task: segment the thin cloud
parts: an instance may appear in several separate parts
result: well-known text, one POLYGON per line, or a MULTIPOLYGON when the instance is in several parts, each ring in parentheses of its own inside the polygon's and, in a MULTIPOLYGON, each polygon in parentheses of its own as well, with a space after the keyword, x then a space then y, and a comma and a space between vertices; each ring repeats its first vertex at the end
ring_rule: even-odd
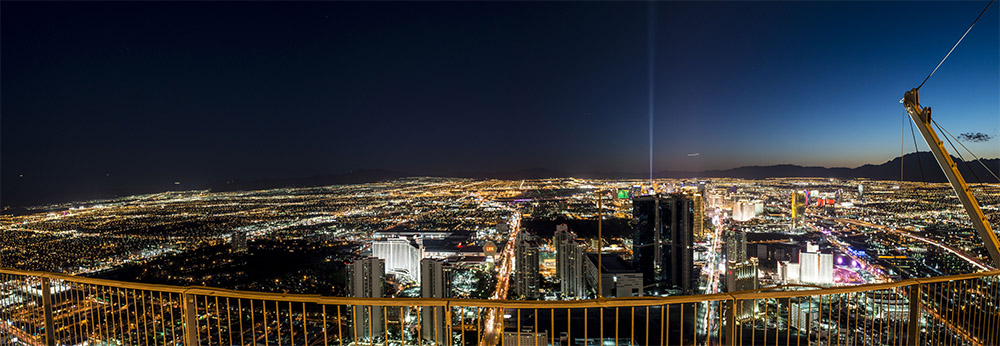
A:
POLYGON ((980 132, 970 132, 968 133, 963 133, 958 136, 958 140, 969 142, 986 142, 992 139, 994 137, 980 132))

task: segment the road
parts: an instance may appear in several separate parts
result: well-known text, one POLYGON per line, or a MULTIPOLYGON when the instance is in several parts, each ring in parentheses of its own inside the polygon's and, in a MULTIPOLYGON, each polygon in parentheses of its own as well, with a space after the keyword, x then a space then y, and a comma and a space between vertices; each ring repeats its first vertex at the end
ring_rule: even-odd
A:
MULTIPOLYGON (((497 262, 497 283, 493 294, 489 299, 500 300, 506 299, 509 288, 509 282, 515 263, 515 258, 514 253, 516 237, 520 230, 520 226, 521 214, 515 210, 512 210, 511 232, 497 262)), ((484 323, 484 331, 480 345, 498 345, 503 329, 502 308, 490 308, 486 314, 486 319, 484 323)))
POLYGON ((823 218, 841 222, 844 222, 866 227, 876 228, 914 239, 942 249, 968 262, 974 266, 982 270, 989 270, 992 269, 977 259, 969 255, 964 252, 942 243, 926 238, 915 235, 908 232, 885 226, 872 224, 864 221, 831 217, 821 217, 823 218))
POLYGON ((967 341, 975 346, 983 346, 983 345, 980 339, 970 334, 963 328, 953 323, 940 314, 937 309, 930 305, 922 302, 923 311, 929 314, 939 321, 945 324, 945 326, 953 331, 967 341))
MULTIPOLYGON (((711 257, 708 262, 709 270, 709 280, 705 294, 713 294, 719 292, 719 276, 718 267, 723 253, 720 242, 723 231, 722 218, 717 216, 713 218, 714 229, 714 233, 710 250, 711 257)), ((710 316, 718 316, 714 310, 718 308, 718 304, 714 305, 710 302, 705 302, 708 313, 706 313, 702 325, 705 326, 703 333, 708 336, 711 329, 711 324, 713 320, 710 316)), ((711 338, 705 338, 706 346, 711 338)), ((716 210, 716 215, 720 214, 722 210, 716 210)))

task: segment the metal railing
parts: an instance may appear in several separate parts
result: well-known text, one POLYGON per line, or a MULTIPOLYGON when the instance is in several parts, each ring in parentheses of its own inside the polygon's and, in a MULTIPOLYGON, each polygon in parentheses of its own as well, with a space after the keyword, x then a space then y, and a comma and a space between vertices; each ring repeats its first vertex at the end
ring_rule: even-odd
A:
POLYGON ((183 287, 114 281, 42 272, 0 269, 0 344, 7 345, 405 345, 890 345, 1000 345, 1000 270, 986 272, 867 285, 775 291, 771 289, 710 295, 558 301, 523 301, 416 298, 354 298, 248 292, 202 287, 183 287))

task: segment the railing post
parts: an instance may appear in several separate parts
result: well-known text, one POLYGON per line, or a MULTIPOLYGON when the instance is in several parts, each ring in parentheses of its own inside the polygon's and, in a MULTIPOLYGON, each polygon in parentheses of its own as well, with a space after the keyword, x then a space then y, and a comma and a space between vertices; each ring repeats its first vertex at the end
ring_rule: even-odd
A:
POLYGON ((182 310, 183 319, 184 323, 185 345, 190 346, 198 345, 199 343, 198 334, 197 315, 195 295, 186 293, 182 293, 182 298, 184 302, 184 307, 182 310))
POLYGON ((911 286, 910 286, 909 309, 908 332, 907 345, 919 345, 920 343, 919 339, 920 333, 919 319, 921 306, 921 285, 919 282, 911 286))
POLYGON ((736 331, 735 327, 736 319, 736 299, 731 299, 727 301, 726 324, 726 338, 727 336, 726 344, 732 346, 737 345, 736 338, 736 331))
POLYGON ((453 338, 452 336, 453 332, 452 323, 451 308, 450 301, 446 301, 444 308, 444 317, 445 323, 443 324, 445 328, 446 332, 442 332, 445 336, 444 345, 451 346, 453 342, 453 338))
POLYGON ((53 309, 53 305, 51 295, 51 290, 50 279, 46 277, 41 277, 41 283, 42 299, 44 314, 46 344, 46 346, 54 346, 56 343, 54 332, 53 309))

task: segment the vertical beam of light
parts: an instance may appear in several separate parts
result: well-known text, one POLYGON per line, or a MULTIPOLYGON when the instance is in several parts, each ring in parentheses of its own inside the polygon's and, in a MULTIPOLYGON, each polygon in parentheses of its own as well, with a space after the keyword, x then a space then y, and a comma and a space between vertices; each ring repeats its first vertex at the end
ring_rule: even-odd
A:
POLYGON ((648 18, 648 74, 648 94, 649 138, 649 171, 651 187, 653 183, 653 147, 654 105, 654 89, 655 85, 654 78, 655 62, 654 58, 655 48, 655 1, 649 1, 648 18))

